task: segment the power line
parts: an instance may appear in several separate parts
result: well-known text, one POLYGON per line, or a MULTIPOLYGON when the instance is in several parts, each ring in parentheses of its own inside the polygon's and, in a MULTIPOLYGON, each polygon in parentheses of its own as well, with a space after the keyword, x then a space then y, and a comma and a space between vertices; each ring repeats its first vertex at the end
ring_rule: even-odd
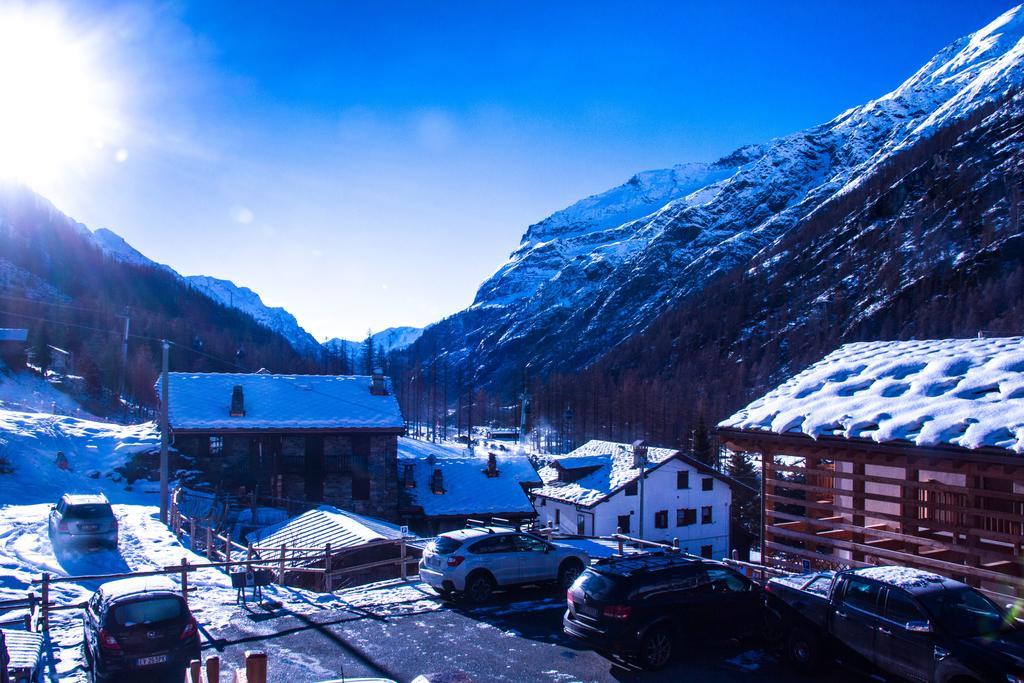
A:
MULTIPOLYGON (((66 321, 29 315, 0 309, 0 314, 31 320, 82 329, 99 333, 121 336, 122 332, 116 330, 99 328, 66 321)), ((247 368, 236 361, 232 361, 198 350, 191 346, 184 345, 168 340, 171 345, 179 348, 224 364, 236 369, 247 370, 247 368)), ((129 333, 128 338, 157 343, 161 343, 164 339, 129 333)))

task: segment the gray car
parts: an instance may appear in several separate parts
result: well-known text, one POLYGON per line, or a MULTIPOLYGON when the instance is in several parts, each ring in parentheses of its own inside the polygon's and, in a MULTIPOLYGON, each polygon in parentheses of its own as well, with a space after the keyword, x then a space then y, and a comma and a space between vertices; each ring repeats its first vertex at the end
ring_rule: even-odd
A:
POLYGON ((493 527, 470 528, 441 534, 425 548, 419 567, 420 578, 446 597, 462 593, 472 602, 481 603, 488 599, 495 588, 537 583, 554 582, 567 589, 590 562, 588 554, 572 546, 547 541, 537 536, 509 528, 493 527))
POLYGON ((56 505, 51 507, 48 524, 51 541, 55 546, 64 547, 72 545, 98 545, 116 549, 118 542, 118 523, 108 500, 103 494, 64 494, 56 505))

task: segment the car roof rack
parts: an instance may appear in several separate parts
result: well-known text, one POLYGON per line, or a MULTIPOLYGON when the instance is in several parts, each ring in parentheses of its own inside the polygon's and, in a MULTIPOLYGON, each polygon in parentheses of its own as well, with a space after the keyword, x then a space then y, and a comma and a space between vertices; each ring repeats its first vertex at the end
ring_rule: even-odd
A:
POLYGON ((661 550, 656 551, 643 552, 622 556, 613 556, 599 559, 593 563, 594 567, 607 572, 627 576, 673 567, 684 566, 700 562, 698 558, 678 553, 661 550))

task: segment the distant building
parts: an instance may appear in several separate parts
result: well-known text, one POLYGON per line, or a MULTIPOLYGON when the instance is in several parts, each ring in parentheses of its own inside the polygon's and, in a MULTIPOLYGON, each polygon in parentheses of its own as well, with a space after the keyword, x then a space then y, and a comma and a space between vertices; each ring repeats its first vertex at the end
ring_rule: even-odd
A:
POLYGON ((986 589, 1024 596, 1024 577, 1021 562, 1024 541, 1024 337, 852 343, 842 347, 719 424, 718 434, 730 449, 759 454, 763 464, 764 559, 779 565, 798 568, 804 561, 821 568, 897 564, 935 571, 986 589))
POLYGON ((224 491, 244 490, 266 496, 316 503, 325 502, 360 514, 396 520, 398 495, 397 472, 397 437, 405 431, 401 411, 385 376, 276 375, 263 372, 253 374, 169 373, 169 422, 173 446, 188 459, 181 467, 199 470, 205 482, 224 491))
POLYGON ((21 328, 0 328, 0 361, 9 368, 19 368, 24 366, 26 361, 28 330, 21 328))
POLYGON ((543 486, 531 491, 540 523, 553 526, 565 533, 587 536, 608 536, 620 529, 623 534, 661 542, 679 541, 680 547, 691 553, 717 558, 728 557, 732 488, 744 485, 672 448, 646 448, 646 463, 641 507, 640 483, 641 471, 634 460, 634 447, 628 444, 592 440, 540 470, 543 486))
POLYGON ((529 459, 521 456, 479 452, 471 456, 465 448, 433 444, 404 437, 399 442, 399 484, 401 491, 401 517, 410 528, 423 535, 434 535, 446 531, 464 527, 468 519, 490 520, 496 518, 517 522, 534 518, 535 511, 525 490, 542 482, 529 459))
POLYGON ((61 375, 73 374, 74 370, 73 354, 68 351, 52 345, 48 345, 50 353, 50 364, 49 369, 61 375))

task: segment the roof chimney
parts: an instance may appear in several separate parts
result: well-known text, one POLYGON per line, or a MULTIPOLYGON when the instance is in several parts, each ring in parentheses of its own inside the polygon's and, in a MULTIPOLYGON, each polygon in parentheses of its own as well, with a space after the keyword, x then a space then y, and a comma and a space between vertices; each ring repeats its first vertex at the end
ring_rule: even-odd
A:
POLYGON ((244 417, 245 415, 243 385, 234 385, 231 398, 230 417, 244 417))
POLYGON ((498 477, 499 473, 496 462, 496 454, 490 451, 488 454, 487 468, 485 471, 486 475, 490 478, 498 477))
POLYGON ((445 493, 442 470, 439 468, 435 468, 432 473, 430 483, 432 492, 435 494, 441 494, 445 493))
POLYGON ((382 368, 374 368, 372 376, 370 390, 372 395, 387 395, 388 392, 384 374, 382 368))

